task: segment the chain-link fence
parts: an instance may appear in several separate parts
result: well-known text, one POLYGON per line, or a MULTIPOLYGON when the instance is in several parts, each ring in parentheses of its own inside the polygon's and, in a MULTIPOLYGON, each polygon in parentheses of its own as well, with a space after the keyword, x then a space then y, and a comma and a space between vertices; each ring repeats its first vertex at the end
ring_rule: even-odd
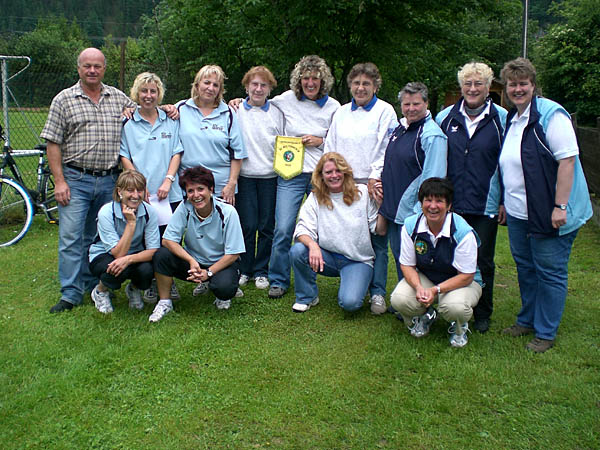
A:
POLYGON ((6 140, 5 144, 15 150, 14 155, 28 187, 34 187, 38 160, 35 156, 23 156, 21 150, 33 150, 38 145, 44 142, 39 136, 44 125, 52 98, 61 90, 76 82, 76 71, 71 79, 67 79, 63 76, 55 76, 44 67, 32 60, 28 56, 10 55, 0 55, 1 93, 1 101, 0 119, 6 140))

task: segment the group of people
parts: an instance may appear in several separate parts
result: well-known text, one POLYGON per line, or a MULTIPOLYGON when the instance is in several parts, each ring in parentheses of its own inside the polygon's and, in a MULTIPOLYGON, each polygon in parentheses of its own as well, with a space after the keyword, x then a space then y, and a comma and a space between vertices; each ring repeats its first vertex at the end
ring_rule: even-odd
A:
POLYGON ((368 297, 372 314, 396 313, 417 339, 426 336, 439 314, 450 323, 450 345, 461 348, 468 343, 469 320, 474 316, 473 327, 483 334, 488 330, 493 309, 494 256, 498 224, 507 224, 511 251, 516 262, 522 305, 515 324, 502 331, 510 336, 535 335, 526 348, 541 353, 553 346, 566 300, 568 257, 578 229, 591 217, 591 206, 569 115, 560 105, 536 95, 536 71, 524 57, 506 63, 501 73, 508 99, 515 107, 509 112, 492 102, 488 93, 495 74, 485 63, 467 62, 457 74, 462 98, 433 117, 428 108, 428 89, 422 82, 408 83, 398 94, 402 115, 399 121, 393 107, 376 96, 382 80, 374 63, 355 64, 346 78, 353 100, 342 106, 328 95, 334 80, 326 61, 315 55, 303 57, 291 71, 290 90, 268 99, 277 82, 266 66, 252 67, 242 79, 248 97, 223 102, 225 74, 218 65, 203 66, 195 76, 189 100, 159 107, 165 90, 157 75, 145 72, 136 77, 130 96, 102 83, 106 62, 99 49, 85 49, 78 57, 79 83, 55 96, 42 135, 48 142, 48 158, 55 180, 55 193, 59 208, 59 271, 62 297, 50 312, 61 312, 81 303, 86 290, 101 313, 112 312, 110 292, 129 279, 126 291, 130 307, 142 310, 144 300, 156 303, 149 320, 156 323, 173 309, 172 300, 180 297, 172 277, 196 283, 194 296, 213 291, 216 308, 227 310, 251 280, 271 298, 282 298, 290 288, 293 268, 295 295, 292 311, 302 313, 319 303, 317 274, 340 278, 337 303, 348 312, 359 310, 368 297), (288 179, 274 172, 274 149, 276 136, 300 137, 304 148, 302 172, 288 179), (386 305, 389 245, 399 281, 386 305))

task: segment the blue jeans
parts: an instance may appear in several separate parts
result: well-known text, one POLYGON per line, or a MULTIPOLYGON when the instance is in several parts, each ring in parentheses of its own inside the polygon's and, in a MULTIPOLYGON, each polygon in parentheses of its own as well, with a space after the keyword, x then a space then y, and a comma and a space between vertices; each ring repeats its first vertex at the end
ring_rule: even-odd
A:
POLYGON ((63 165, 63 172, 65 180, 69 186, 71 195, 68 205, 64 206, 58 205, 59 215, 59 240, 58 244, 59 278, 61 285, 61 300, 77 305, 81 303, 85 291, 91 292, 98 282, 97 278, 92 275, 89 268, 89 248, 96 235, 96 220, 99 209, 106 203, 112 200, 112 194, 118 174, 97 177, 83 173, 63 165))
POLYGON ((536 337, 543 339, 551 340, 555 338, 562 316, 566 300, 568 276, 568 262, 573 243, 578 230, 559 237, 531 237, 528 232, 528 222, 513 217, 507 214, 507 223, 511 252, 516 263, 522 306, 516 321, 518 325, 534 329, 536 337))
POLYGON ((396 267, 398 279, 399 282, 404 278, 401 270, 401 266, 399 260, 400 251, 401 247, 401 235, 402 225, 396 223, 388 220, 387 236, 389 240, 392 253, 396 267))
POLYGON ((373 277, 369 290, 371 295, 379 295, 386 296, 386 290, 388 271, 388 264, 389 260, 388 255, 388 239, 387 234, 383 236, 371 234, 371 242, 375 255, 373 277))
POLYGON ((241 273, 250 277, 267 276, 275 225, 275 211, 277 187, 277 178, 251 178, 240 176, 238 180, 238 192, 236 196, 236 208, 238 212, 242 228, 246 251, 241 257, 240 262, 241 273))
MULTIPOLYGON (((329 252, 321 248, 322 255, 324 262, 324 270, 319 274, 329 277, 340 277, 340 286, 338 292, 338 303, 341 308, 350 312, 360 309, 373 275, 373 268, 367 264, 351 260, 340 254, 329 252)), ((294 270, 296 303, 309 304, 318 294, 316 279, 317 274, 311 268, 308 261, 308 249, 303 243, 295 243, 290 250, 290 260, 294 270)))
POLYGON ((290 285, 290 259, 289 252, 299 209, 305 194, 309 194, 312 188, 311 181, 312 173, 303 173, 289 180, 278 177, 277 194, 275 216, 275 230, 269 266, 269 272, 268 276, 271 287, 279 287, 287 290, 290 285))

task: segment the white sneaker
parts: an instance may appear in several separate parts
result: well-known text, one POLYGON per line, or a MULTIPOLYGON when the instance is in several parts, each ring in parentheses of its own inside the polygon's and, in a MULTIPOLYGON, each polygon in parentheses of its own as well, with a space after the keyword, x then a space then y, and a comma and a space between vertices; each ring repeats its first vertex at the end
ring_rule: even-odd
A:
POLYGON ((452 322, 448 330, 450 334, 449 342, 451 346, 457 348, 461 348, 467 345, 468 341, 467 331, 469 333, 469 329, 468 322, 462 325, 458 322, 452 322))
POLYGON ((239 286, 245 286, 248 282, 250 279, 251 278, 247 275, 243 274, 239 276, 239 286))
POLYGON ((193 296, 197 296, 205 294, 209 289, 208 282, 202 282, 197 284, 193 291, 193 296))
POLYGON ((95 305, 96 309, 100 312, 104 314, 108 314, 113 312, 113 307, 111 303, 110 298, 109 291, 102 292, 98 290, 98 285, 91 291, 91 297, 95 305))
POLYGON ((231 304, 231 300, 225 300, 215 299, 214 303, 217 309, 222 310, 227 310, 230 308, 231 304))
POLYGON ((270 285, 267 277, 263 276, 258 276, 260 277, 256 277, 255 281, 255 285, 257 289, 265 289, 269 288, 270 285))
POLYGON ((142 310, 144 307, 144 303, 142 299, 142 295, 140 290, 134 286, 131 281, 126 288, 126 295, 129 301, 129 308, 138 310, 142 310))
POLYGON ((300 312, 298 313, 306 312, 310 307, 315 306, 319 303, 319 298, 315 297, 310 303, 306 304, 295 302, 292 308, 294 312, 300 312))
POLYGON ((149 322, 157 322, 161 320, 164 316, 173 310, 172 304, 172 300, 163 299, 158 302, 149 318, 149 322))
POLYGON ((178 291, 177 287, 174 280, 173 279, 170 291, 170 298, 173 300, 178 300, 180 299, 180 295, 178 291))
POLYGON ((376 294, 371 296, 370 302, 371 306, 370 305, 371 313, 375 315, 379 315, 384 314, 387 310, 385 299, 382 295, 376 294))
POLYGON ((156 279, 152 279, 152 283, 150 288, 145 290, 143 296, 143 300, 148 303, 151 304, 155 304, 158 300, 157 288, 156 279))
POLYGON ((244 293, 239 287, 236 292, 235 297, 238 298, 244 297, 244 293))

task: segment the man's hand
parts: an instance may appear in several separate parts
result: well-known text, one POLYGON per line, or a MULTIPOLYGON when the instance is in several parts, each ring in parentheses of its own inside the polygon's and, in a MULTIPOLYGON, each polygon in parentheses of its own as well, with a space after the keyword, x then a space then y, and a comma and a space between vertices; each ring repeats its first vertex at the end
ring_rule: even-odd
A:
POLYGON ((62 206, 67 206, 70 201, 70 189, 68 185, 64 179, 60 181, 55 179, 55 184, 54 193, 56 201, 62 206))
POLYGON ((177 108, 173 105, 171 104, 167 104, 165 105, 161 105, 160 107, 167 115, 167 116, 173 120, 178 120, 179 118, 179 112, 177 108))

